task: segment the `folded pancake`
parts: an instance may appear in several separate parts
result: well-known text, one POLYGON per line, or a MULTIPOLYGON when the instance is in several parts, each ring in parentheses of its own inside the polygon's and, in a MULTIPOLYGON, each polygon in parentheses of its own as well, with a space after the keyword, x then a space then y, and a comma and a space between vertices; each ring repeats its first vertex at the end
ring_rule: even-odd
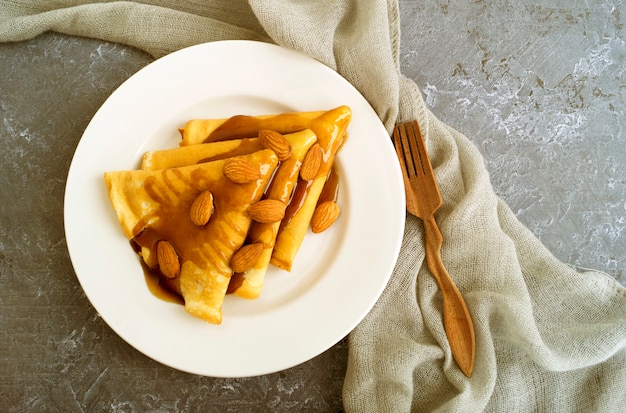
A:
POLYGON ((178 291, 183 297, 186 310, 193 315, 214 324, 221 324, 223 300, 232 274, 231 259, 237 250, 244 244, 251 222, 247 212, 251 205, 261 199, 268 183, 278 163, 277 157, 272 150, 261 150, 248 155, 187 166, 151 171, 145 170, 109 172, 104 174, 110 200, 125 234, 140 254, 148 267, 165 275, 171 288, 178 291), (192 209, 201 195, 209 191, 212 204, 210 219, 202 226, 193 220, 192 209), (245 171, 254 170, 254 179, 234 181, 233 175, 229 171, 240 165, 246 166, 245 171), (173 276, 163 269, 162 263, 175 264, 178 257, 179 272, 173 276), (172 248, 166 248, 169 259, 161 261, 162 241, 166 241, 172 248))
MULTIPOLYGON (((259 138, 238 139, 185 146, 171 149, 148 152, 144 155, 142 169, 149 170, 189 165, 209 159, 218 159, 234 155, 239 155, 260 149, 264 146, 259 138)), ((260 242, 264 245, 264 250, 254 267, 242 273, 235 273, 230 281, 229 292, 241 297, 251 299, 258 298, 262 290, 265 274, 270 261, 281 222, 269 223, 253 222, 246 242, 250 244, 260 242)), ((315 135, 309 128, 299 132, 283 135, 291 148, 292 153, 290 157, 279 164, 264 198, 279 200, 287 204, 291 200, 294 189, 298 181, 298 173, 303 160, 309 149, 317 140, 315 135)))
POLYGON ((265 129, 275 131, 282 134, 286 134, 308 129, 312 121, 326 112, 320 111, 315 112, 299 112, 258 116, 238 115, 223 119, 190 119, 183 128, 179 129, 182 139, 181 146, 220 141, 253 137, 257 136, 259 131, 265 129))
POLYGON ((242 155, 249 154, 264 149, 258 138, 247 138, 209 143, 147 152, 143 155, 141 169, 146 170, 156 170, 190 165, 242 155))
POLYGON ((332 168, 335 155, 343 142, 351 116, 351 109, 345 105, 328 111, 286 113, 274 115, 252 116, 237 115, 227 119, 217 119, 191 120, 180 130, 182 138, 181 146, 193 145, 201 143, 253 137, 262 129, 270 129, 284 134, 310 128, 315 134, 322 149, 323 159, 321 166, 315 178, 310 180, 300 180, 295 189, 285 217, 280 227, 272 254, 271 263, 285 270, 290 271, 297 253, 309 228, 310 221, 327 178, 332 168))
MULTIPOLYGON (((241 297, 249 299, 254 299, 260 296, 264 282, 265 274, 269 265, 281 222, 265 223, 254 221, 250 228, 246 243, 253 244, 258 242, 262 243, 264 247, 263 251, 253 267, 242 273, 234 273, 229 288, 229 292, 241 297)), ((298 180, 299 172, 303 160, 309 149, 317 140, 315 134, 309 129, 300 132, 284 135, 293 150, 289 158, 281 162, 275 173, 269 188, 266 192, 265 199, 279 200, 285 204, 289 203, 298 180)))
POLYGON ((318 172, 314 179, 306 181, 300 179, 294 191, 292 199, 281 224, 270 263, 285 270, 290 271, 298 251, 309 228, 310 222, 325 184, 332 170, 336 154, 346 138, 346 131, 351 119, 351 112, 348 107, 343 106, 327 112, 314 119, 309 128, 316 134, 323 153, 322 162, 318 172))

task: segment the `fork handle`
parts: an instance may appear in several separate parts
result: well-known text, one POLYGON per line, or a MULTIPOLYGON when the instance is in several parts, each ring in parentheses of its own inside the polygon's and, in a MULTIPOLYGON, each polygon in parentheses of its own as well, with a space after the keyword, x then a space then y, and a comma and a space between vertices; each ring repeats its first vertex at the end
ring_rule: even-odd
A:
POLYGON ((475 358, 475 337, 472 319, 466 304, 456 285, 448 273, 442 261, 440 252, 442 243, 442 236, 433 216, 424 218, 426 255, 428 267, 439 286, 442 293, 443 303, 443 320, 444 326, 452 354, 460 369, 467 377, 471 377, 475 358))

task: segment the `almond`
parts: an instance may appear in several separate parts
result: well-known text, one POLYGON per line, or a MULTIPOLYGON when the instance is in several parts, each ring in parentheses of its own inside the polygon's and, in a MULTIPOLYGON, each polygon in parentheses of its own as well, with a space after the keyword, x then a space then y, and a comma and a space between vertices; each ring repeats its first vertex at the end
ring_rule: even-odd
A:
POLYGON ((259 243, 248 244, 243 246, 236 251, 231 260, 231 266, 232 270, 236 273, 241 273, 246 271, 253 267, 258 260, 264 249, 263 243, 259 242, 259 243))
POLYGON ((311 228, 313 233, 321 233, 327 229, 335 222, 338 217, 340 213, 340 209, 336 202, 332 201, 328 201, 322 203, 316 207, 311 220, 311 228))
POLYGON ((261 175, 259 166, 244 158, 233 158, 226 160, 222 171, 227 178, 236 183, 250 183, 260 178, 261 175))
POLYGON ((302 163, 300 171, 300 176, 303 180, 307 181, 311 180, 315 178, 319 172, 323 159, 323 150, 319 144, 315 144, 310 148, 305 157, 302 163))
POLYGON ((190 217, 192 222, 197 226, 203 226, 207 224, 212 215, 213 211, 213 194, 209 191, 205 191, 198 195, 192 204, 190 210, 190 217))
POLYGON ((263 223, 273 223, 282 220, 285 214, 286 204, 280 200, 266 199, 256 202, 249 207, 247 212, 249 217, 258 222, 263 223))
POLYGON ((174 248, 170 242, 165 240, 162 240, 157 243, 157 259, 160 271, 165 276, 169 278, 175 278, 180 272, 180 265, 179 258, 174 248))
POLYGON ((286 138, 281 134, 275 131, 265 129, 267 130, 260 130, 258 136, 261 143, 264 148, 274 151, 277 156, 279 160, 283 161, 287 159, 291 156, 292 150, 286 138))

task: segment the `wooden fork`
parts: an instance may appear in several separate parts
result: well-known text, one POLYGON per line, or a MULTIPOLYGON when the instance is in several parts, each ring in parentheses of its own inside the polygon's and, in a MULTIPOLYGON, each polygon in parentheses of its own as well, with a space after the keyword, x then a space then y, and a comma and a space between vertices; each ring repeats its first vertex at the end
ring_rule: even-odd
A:
POLYGON ((440 193, 438 186, 417 121, 396 125, 393 135, 394 143, 403 174, 406 197, 406 204, 408 212, 424 221, 426 255, 428 267, 441 289, 443 300, 443 321, 452 354, 462 372, 469 378, 472 374, 475 356, 475 338, 472 320, 464 299, 445 268, 440 255, 442 236, 434 217, 434 213, 443 203, 443 199, 440 193))

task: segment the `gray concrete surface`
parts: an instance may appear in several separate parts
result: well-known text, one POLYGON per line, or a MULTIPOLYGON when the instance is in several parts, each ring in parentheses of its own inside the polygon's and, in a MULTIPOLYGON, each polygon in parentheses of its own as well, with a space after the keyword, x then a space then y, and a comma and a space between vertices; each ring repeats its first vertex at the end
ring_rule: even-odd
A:
MULTIPOLYGON (((0 372, 0 411, 15 412, 46 411, 204 411, 341 411, 341 388, 347 360, 347 339, 312 360, 285 371, 255 378, 221 379, 194 376, 162 366, 128 346, 98 316, 81 290, 70 262, 63 232, 63 194, 68 168, 82 132, 98 108, 116 87, 152 59, 131 47, 49 33, 27 42, 0 45, 0 372)), ((430 108, 440 118, 468 136, 482 152, 496 192, 559 259, 571 265, 602 270, 624 284, 626 241, 626 78, 625 7, 620 0, 585 1, 439 0, 431 2, 400 0, 402 32, 401 70, 418 83, 430 108)))

